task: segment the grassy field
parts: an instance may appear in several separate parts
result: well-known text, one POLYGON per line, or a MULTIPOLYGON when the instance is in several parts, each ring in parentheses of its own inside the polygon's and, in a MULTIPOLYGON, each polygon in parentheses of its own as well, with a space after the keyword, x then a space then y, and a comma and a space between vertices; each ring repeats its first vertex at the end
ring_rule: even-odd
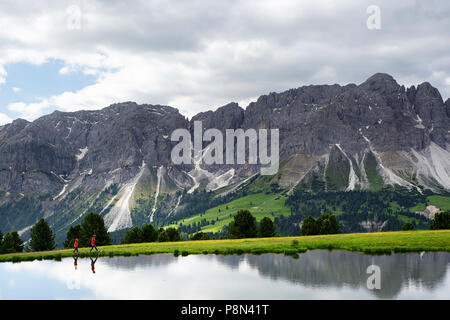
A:
MULTIPOLYGON (((234 200, 207 210, 204 214, 196 214, 190 217, 179 220, 169 225, 164 226, 164 228, 173 227, 177 227, 181 224, 186 225, 198 224, 205 219, 210 223, 202 226, 200 231, 213 233, 222 231, 223 227, 229 224, 233 220, 233 216, 238 210, 245 209, 249 210, 258 222, 264 217, 268 217, 273 220, 276 217, 290 215, 290 208, 284 205, 287 198, 286 195, 262 192, 258 192, 234 200)), ((433 195, 427 197, 429 204, 434 205, 443 210, 450 210, 450 196, 433 195)), ((417 218, 400 215, 397 217, 403 222, 411 222, 420 223, 417 218)), ((423 203, 420 203, 415 206, 407 209, 411 212, 423 211, 427 205, 423 203)), ((342 213, 342 208, 337 205, 334 209, 330 205, 327 211, 338 216, 342 213)), ((398 211, 402 207, 397 203, 392 201, 389 205, 393 212, 398 211)), ((318 206, 322 204, 318 201, 317 203, 318 206)))
POLYGON ((243 197, 207 210, 205 214, 200 215, 200 214, 178 221, 176 224, 172 224, 164 227, 177 227, 181 223, 184 225, 189 225, 194 223, 198 223, 204 219, 207 221, 214 221, 214 225, 211 223, 202 227, 202 232, 216 232, 221 231, 223 227, 229 224, 233 219, 232 215, 234 215, 238 210, 245 209, 249 209, 258 222, 264 217, 271 217, 272 221, 275 216, 285 215, 286 216, 290 214, 290 209, 284 206, 286 196, 282 196, 278 194, 257 193, 249 195, 243 197))
MULTIPOLYGON (((161 253, 172 253, 176 255, 201 254, 238 254, 249 253, 253 254, 274 253, 279 253, 297 257, 299 253, 315 249, 344 250, 360 252, 368 254, 383 254, 430 251, 450 252, 450 230, 440 230, 436 231, 413 231, 370 233, 363 233, 298 237, 258 238, 250 239, 222 240, 194 241, 132 244, 100 247, 99 256, 134 256, 142 254, 147 255, 161 253)), ((0 262, 10 261, 14 262, 50 259, 59 260, 64 257, 69 257, 73 255, 71 250, 57 250, 44 252, 20 253, 0 255, 0 262)), ((89 248, 82 248, 79 253, 80 257, 89 256, 89 248)))
MULTIPOLYGON (((448 211, 450 210, 450 197, 448 196, 436 195, 432 195, 427 197, 427 199, 430 205, 433 205, 441 209, 441 210, 448 211)), ((420 211, 424 211, 426 207, 426 204, 422 203, 420 203, 415 206, 408 209, 412 212, 420 211)))

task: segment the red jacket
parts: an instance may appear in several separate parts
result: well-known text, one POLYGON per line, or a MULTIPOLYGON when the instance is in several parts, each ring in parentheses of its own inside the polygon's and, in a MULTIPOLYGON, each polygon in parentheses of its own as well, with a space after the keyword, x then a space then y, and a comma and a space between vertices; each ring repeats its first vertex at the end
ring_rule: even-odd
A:
POLYGON ((91 241, 91 245, 95 245, 95 237, 92 237, 91 241))
POLYGON ((78 247, 78 239, 75 239, 74 243, 74 247, 78 247))

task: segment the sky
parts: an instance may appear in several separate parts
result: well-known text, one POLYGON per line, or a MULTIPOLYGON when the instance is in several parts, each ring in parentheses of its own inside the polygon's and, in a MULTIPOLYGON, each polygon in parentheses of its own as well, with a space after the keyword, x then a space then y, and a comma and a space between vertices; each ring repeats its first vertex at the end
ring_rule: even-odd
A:
POLYGON ((389 73, 401 84, 408 86, 428 81, 440 91, 445 101, 450 95, 450 2, 446 0, 385 0, 302 0, 248 0, 238 1, 182 0, 178 1, 162 0, 123 1, 105 0, 50 0, 46 1, 2 0, 0 4, 0 126, 18 118, 23 118, 31 121, 54 110, 67 111, 99 109, 118 102, 133 101, 140 103, 169 105, 177 108, 188 118, 201 111, 213 110, 230 102, 237 102, 244 108, 261 95, 312 84, 359 84, 377 72, 389 73))

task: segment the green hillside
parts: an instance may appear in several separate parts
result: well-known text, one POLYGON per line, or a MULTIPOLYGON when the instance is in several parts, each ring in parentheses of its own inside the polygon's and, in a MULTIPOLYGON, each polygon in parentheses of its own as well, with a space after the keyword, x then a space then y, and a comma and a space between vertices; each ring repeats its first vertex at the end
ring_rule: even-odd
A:
POLYGON ((290 214, 290 209, 284 205, 285 201, 287 197, 280 194, 266 193, 258 193, 248 195, 218 206, 209 209, 203 214, 198 214, 175 222, 166 227, 177 227, 197 224, 195 225, 202 224, 201 230, 205 232, 219 232, 232 221, 232 217, 238 210, 245 209, 249 209, 258 222, 264 217, 270 217, 273 219, 278 216, 286 216, 290 214))

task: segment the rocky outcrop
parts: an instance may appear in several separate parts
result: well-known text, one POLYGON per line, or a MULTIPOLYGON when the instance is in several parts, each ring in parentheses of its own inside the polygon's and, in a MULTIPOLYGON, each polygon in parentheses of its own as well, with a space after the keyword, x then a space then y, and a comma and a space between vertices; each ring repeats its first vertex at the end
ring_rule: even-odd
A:
POLYGON ((387 221, 368 220, 360 222, 360 224, 364 229, 367 232, 380 232, 382 231, 384 226, 386 225, 387 221))
POLYGON ((441 210, 441 209, 433 205, 428 205, 424 211, 418 211, 414 213, 425 216, 428 219, 433 220, 436 214, 442 211, 441 210))

